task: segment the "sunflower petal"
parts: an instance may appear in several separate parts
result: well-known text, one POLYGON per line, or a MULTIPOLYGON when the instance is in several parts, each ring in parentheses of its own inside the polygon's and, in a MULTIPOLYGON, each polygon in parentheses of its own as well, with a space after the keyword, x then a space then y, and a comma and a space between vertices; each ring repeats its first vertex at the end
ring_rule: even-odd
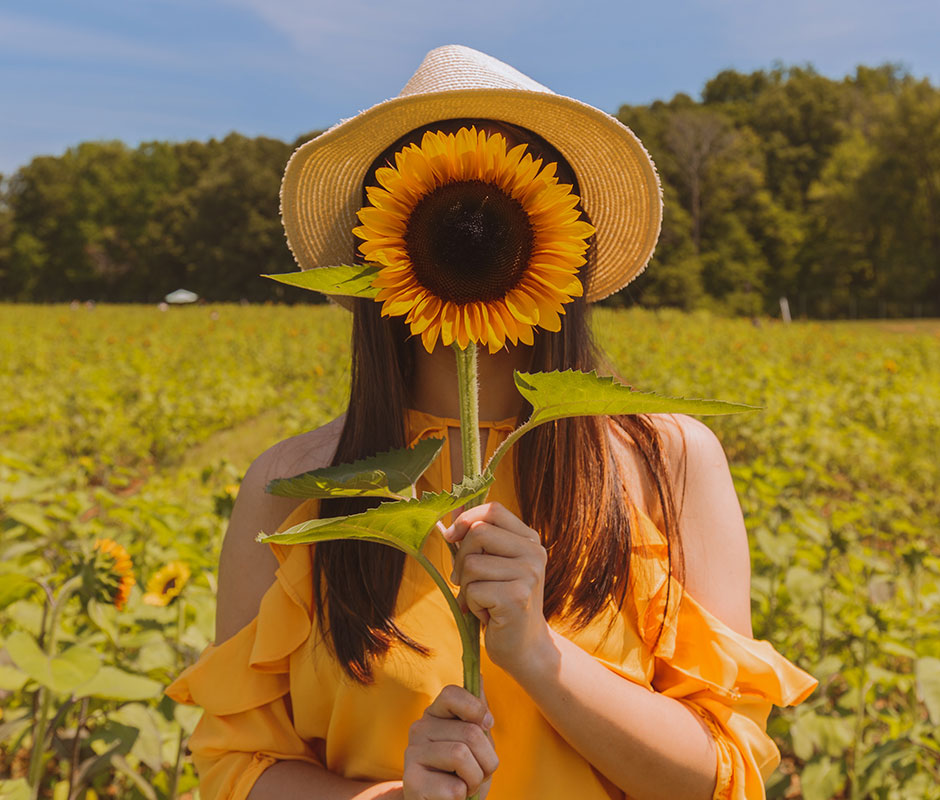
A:
POLYGON ((538 306, 530 296, 516 287, 507 294, 505 298, 505 304, 516 320, 530 326, 538 323, 538 306))
POLYGON ((500 316, 500 320, 505 330, 507 338, 516 346, 519 340, 518 335, 518 329, 521 323, 517 323, 516 319, 505 304, 505 299, 491 306, 500 316))
POLYGON ((481 310, 486 337, 485 339, 489 352, 493 354, 505 346, 505 329, 500 320, 499 314, 484 306, 481 310))
POLYGON ((527 325, 519 326, 519 340, 524 344, 530 346, 534 345, 534 339, 533 326, 527 325))
POLYGON ((436 344, 438 338, 441 331, 440 322, 437 321, 433 324, 429 325, 421 334, 422 343, 428 353, 432 353, 436 344))

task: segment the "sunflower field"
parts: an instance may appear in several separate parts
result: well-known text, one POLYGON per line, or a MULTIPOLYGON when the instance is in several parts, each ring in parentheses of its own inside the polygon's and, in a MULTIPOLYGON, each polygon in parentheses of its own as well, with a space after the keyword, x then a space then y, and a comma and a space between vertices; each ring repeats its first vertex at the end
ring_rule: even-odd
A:
MULTIPOLYGON (((0 798, 71 800, 110 797, 156 800, 198 796, 198 781, 184 748, 200 712, 165 699, 161 691, 212 639, 219 548, 241 477, 254 457, 279 439, 322 424, 343 411, 348 381, 348 314, 332 306, 197 306, 184 308, 0 305, 0 688, 0 798)), ((933 322, 782 323, 660 311, 599 309, 595 329, 618 374, 635 388, 677 396, 720 398, 762 406, 761 412, 707 419, 728 453, 751 539, 754 632, 821 681, 804 705, 772 714, 769 726, 784 759, 768 786, 769 798, 940 799, 940 324, 933 322)))

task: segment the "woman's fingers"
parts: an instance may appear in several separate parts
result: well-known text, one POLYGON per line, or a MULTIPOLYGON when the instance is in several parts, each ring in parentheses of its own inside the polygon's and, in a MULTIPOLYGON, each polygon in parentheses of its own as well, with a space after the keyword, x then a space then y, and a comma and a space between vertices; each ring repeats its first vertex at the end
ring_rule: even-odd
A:
POLYGON ((453 685, 449 685, 444 687, 424 713, 440 719, 459 719, 480 725, 487 728, 492 726, 492 717, 483 699, 478 698, 464 688, 453 685))
POLYGON ((473 524, 461 541, 459 548, 465 552, 482 551, 507 557, 518 557, 536 547, 542 547, 537 535, 531 538, 510 532, 506 529, 485 521, 478 521, 473 524))
POLYGON ((409 731, 409 744, 405 754, 405 767, 403 779, 406 798, 421 798, 425 800, 463 800, 486 784, 499 762, 487 731, 494 722, 484 700, 457 686, 446 686, 409 731))
POLYGON ((466 800, 470 795, 470 790, 464 780, 449 772, 443 772, 429 769, 415 759, 409 757, 407 750, 403 777, 403 792, 404 800, 466 800))
POLYGON ((546 550, 538 540, 509 535, 506 531, 487 523, 476 523, 461 543, 455 558, 451 581, 464 586, 473 580, 509 580, 530 574, 543 574, 547 558, 546 550))
POLYGON ((475 581, 510 581, 519 577, 520 568, 515 559, 481 552, 474 552, 463 555, 460 560, 459 570, 455 568, 455 577, 459 577, 459 584, 465 587, 475 581))
POLYGON ((461 542, 473 526, 477 523, 483 522, 521 537, 537 541, 541 538, 537 532, 525 525, 517 516, 500 504, 495 502, 483 504, 468 510, 459 515, 451 527, 444 532, 444 537, 448 542, 461 542))
POLYGON ((488 625, 494 624, 498 626, 514 621, 517 615, 529 613, 536 600, 530 587, 520 581, 486 581, 472 584, 463 590, 463 598, 468 610, 488 625))
POLYGON ((487 775, 466 743, 450 741, 429 741, 407 747, 412 759, 425 769, 437 772, 454 773, 464 784, 468 795, 474 792, 483 782, 487 775))

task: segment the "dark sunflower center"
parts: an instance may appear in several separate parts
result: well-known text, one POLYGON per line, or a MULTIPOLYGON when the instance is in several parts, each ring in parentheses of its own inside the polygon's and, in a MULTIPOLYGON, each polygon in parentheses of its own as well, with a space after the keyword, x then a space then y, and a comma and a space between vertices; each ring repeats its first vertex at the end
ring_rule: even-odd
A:
POLYGON ((519 283, 524 274, 533 250, 533 234, 527 213, 519 202, 492 184, 476 180, 450 183, 435 189, 419 201, 413 210, 408 221, 405 243, 417 280, 437 297, 459 304, 499 299, 519 283))
POLYGON ((177 579, 175 577, 169 579, 165 584, 163 588, 163 594, 169 591, 175 587, 177 579))

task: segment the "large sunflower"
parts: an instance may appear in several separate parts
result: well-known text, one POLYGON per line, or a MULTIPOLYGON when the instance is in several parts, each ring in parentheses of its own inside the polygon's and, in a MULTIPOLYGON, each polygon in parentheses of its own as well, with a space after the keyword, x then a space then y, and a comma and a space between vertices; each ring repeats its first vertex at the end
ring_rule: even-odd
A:
POLYGON ((470 342, 481 342, 494 353, 507 342, 532 344, 534 326, 557 332, 564 305, 584 292, 578 275, 594 228, 582 219, 571 185, 558 183, 555 163, 545 164, 528 153, 525 143, 509 149, 505 137, 465 127, 455 133, 426 132, 419 145, 411 144, 395 154, 395 165, 376 170, 377 186, 367 187, 368 204, 357 213, 361 224, 355 231, 365 260, 382 266, 374 281, 384 316, 403 316, 412 333, 420 336, 429 353, 438 341, 466 348, 470 342))
POLYGON ((174 561, 164 566, 155 573, 148 582, 142 599, 145 604, 157 606, 167 606, 181 593, 191 574, 190 569, 186 563, 179 561, 174 561))

